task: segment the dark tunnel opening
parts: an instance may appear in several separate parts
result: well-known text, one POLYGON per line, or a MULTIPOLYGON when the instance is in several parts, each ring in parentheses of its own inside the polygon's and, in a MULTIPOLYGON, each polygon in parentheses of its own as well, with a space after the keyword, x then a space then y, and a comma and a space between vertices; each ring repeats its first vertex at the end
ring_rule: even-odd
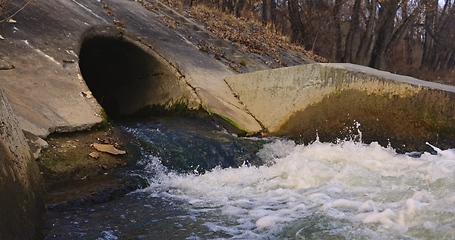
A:
POLYGON ((148 105, 149 94, 153 94, 153 90, 156 76, 163 78, 164 73, 160 64, 155 58, 138 46, 120 37, 108 37, 100 36, 85 39, 82 43, 79 56, 79 65, 82 76, 93 95, 104 109, 107 115, 112 118, 116 118, 133 114, 148 105))

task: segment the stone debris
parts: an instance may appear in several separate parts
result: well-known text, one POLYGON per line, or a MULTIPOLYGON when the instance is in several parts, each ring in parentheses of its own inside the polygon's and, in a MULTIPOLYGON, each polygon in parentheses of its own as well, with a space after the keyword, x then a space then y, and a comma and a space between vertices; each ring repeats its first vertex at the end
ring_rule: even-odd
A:
POLYGON ((109 144, 104 144, 94 143, 93 146, 96 150, 114 155, 121 155, 126 154, 126 151, 117 149, 113 145, 109 144))
POLYGON ((37 137, 35 141, 34 139, 33 143, 36 144, 34 145, 43 149, 48 148, 49 144, 43 139, 39 137, 37 137))
POLYGON ((95 159, 98 159, 100 156, 98 152, 92 152, 88 154, 89 156, 95 159))
POLYGON ((93 97, 93 95, 91 91, 84 91, 86 92, 81 92, 81 94, 82 96, 87 98, 88 99, 94 98, 93 97))
POLYGON ((35 138, 37 139, 31 140, 32 145, 30 145, 31 147, 32 152, 35 159, 39 159, 41 157, 41 153, 42 149, 45 149, 49 147, 49 145, 46 141, 39 137, 35 138))
POLYGON ((77 58, 78 58, 78 55, 72 50, 66 50, 67 53, 77 58))
MULTIPOLYGON (((15 68, 14 65, 8 63, 1 59, 0 60, 0 70, 10 70, 15 68)), ((0 34, 0 39, 3 40, 2 36, 0 34)))

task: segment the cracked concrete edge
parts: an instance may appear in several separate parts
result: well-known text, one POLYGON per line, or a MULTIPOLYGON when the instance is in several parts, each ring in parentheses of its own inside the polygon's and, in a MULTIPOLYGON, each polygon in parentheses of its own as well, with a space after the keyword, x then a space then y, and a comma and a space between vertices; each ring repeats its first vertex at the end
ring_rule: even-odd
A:
POLYGON ((260 132, 263 130, 262 126, 257 122, 255 118, 243 109, 240 109, 233 105, 217 97, 203 89, 196 90, 197 95, 201 98, 203 108, 210 114, 214 114, 219 116, 228 122, 232 125, 240 130, 245 132, 248 134, 252 134, 260 132))

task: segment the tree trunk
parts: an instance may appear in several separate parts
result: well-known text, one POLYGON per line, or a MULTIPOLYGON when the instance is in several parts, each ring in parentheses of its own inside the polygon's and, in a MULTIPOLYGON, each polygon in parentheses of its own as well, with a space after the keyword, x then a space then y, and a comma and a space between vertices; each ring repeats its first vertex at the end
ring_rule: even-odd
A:
POLYGON ((243 10, 245 2, 245 0, 236 0, 235 2, 234 9, 235 17, 239 18, 241 15, 241 11, 243 10))
POLYGON ((341 62, 343 58, 342 45, 342 36, 341 25, 342 21, 341 12, 342 8, 343 0, 335 0, 335 5, 333 11, 334 11, 333 16, 333 22, 335 26, 335 61, 337 62, 341 62))
POLYGON ((386 68, 386 57, 387 59, 386 53, 387 47, 392 37, 393 32, 395 23, 396 11, 398 8, 398 0, 391 0, 387 1, 383 1, 381 4, 381 8, 379 12, 379 18, 380 22, 383 22, 379 29, 376 47, 375 53, 376 53, 372 63, 372 67, 382 70, 386 68))
POLYGON ((262 13, 262 21, 264 24, 268 24, 272 23, 276 24, 276 4, 275 0, 263 0, 262 13))
POLYGON ((303 42, 304 32, 304 28, 301 17, 299 9, 299 4, 298 0, 288 0, 288 8, 292 32, 291 39, 292 42, 302 43, 303 42))
POLYGON ((429 67, 431 67, 429 66, 435 67, 433 62, 432 61, 434 58, 433 53, 434 55, 434 45, 435 43, 434 34, 436 15, 438 0, 428 0, 426 1, 425 2, 426 6, 425 21, 425 39, 423 52, 422 65, 429 67))
POLYGON ((276 26, 277 22, 277 16, 276 18, 277 12, 277 2, 275 0, 271 0, 270 5, 271 20, 276 26))
POLYGON ((354 5, 352 10, 351 19, 350 29, 346 40, 346 46, 344 62, 347 62, 356 63, 357 47, 354 46, 354 38, 357 33, 358 35, 359 27, 359 15, 361 0, 355 0, 354 5))
POLYGON ((387 45, 385 52, 386 55, 390 55, 388 54, 391 53, 397 44, 404 39, 410 28, 414 22, 414 18, 415 16, 413 14, 407 18, 398 28, 393 35, 391 39, 387 45))
POLYGON ((271 22, 271 14, 272 16, 271 9, 271 1, 274 1, 272 0, 263 0, 262 11, 262 22, 266 24, 271 22))
POLYGON ((365 32, 360 43, 359 50, 357 54, 357 63, 363 65, 367 65, 371 62, 372 52, 374 48, 376 39, 377 39, 377 31, 375 31, 374 27, 376 22, 376 18, 377 4, 378 4, 377 0, 372 0, 370 4, 369 11, 369 16, 365 32))

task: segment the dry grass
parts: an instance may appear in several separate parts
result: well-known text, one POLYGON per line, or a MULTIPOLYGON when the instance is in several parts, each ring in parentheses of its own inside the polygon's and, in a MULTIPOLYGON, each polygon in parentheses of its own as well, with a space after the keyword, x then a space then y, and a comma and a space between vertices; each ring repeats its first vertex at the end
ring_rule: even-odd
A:
POLYGON ((182 14, 185 12, 197 20, 206 24, 206 28, 220 38, 227 40, 238 47, 242 51, 246 51, 262 55, 268 55, 276 60, 276 62, 283 66, 285 64, 280 62, 278 48, 291 50, 303 53, 313 60, 320 62, 328 62, 325 58, 319 56, 305 49, 301 46, 290 43, 290 37, 282 34, 276 31, 274 26, 270 25, 265 25, 254 17, 242 18, 237 18, 230 14, 223 12, 218 9, 199 4, 191 7, 185 7, 183 0, 167 0, 162 2, 182 14))
POLYGON ((190 15, 198 20, 207 24, 207 29, 219 37, 230 41, 241 49, 245 49, 251 52, 259 54, 266 54, 274 58, 280 64, 277 49, 277 48, 295 50, 293 51, 301 52, 313 59, 320 62, 327 62, 327 60, 308 51, 301 46, 290 43, 290 37, 275 31, 273 26, 269 25, 265 25, 258 21, 252 18, 248 19, 242 18, 235 18, 233 15, 222 12, 217 9, 207 7, 203 5, 197 5, 188 10, 190 15))

